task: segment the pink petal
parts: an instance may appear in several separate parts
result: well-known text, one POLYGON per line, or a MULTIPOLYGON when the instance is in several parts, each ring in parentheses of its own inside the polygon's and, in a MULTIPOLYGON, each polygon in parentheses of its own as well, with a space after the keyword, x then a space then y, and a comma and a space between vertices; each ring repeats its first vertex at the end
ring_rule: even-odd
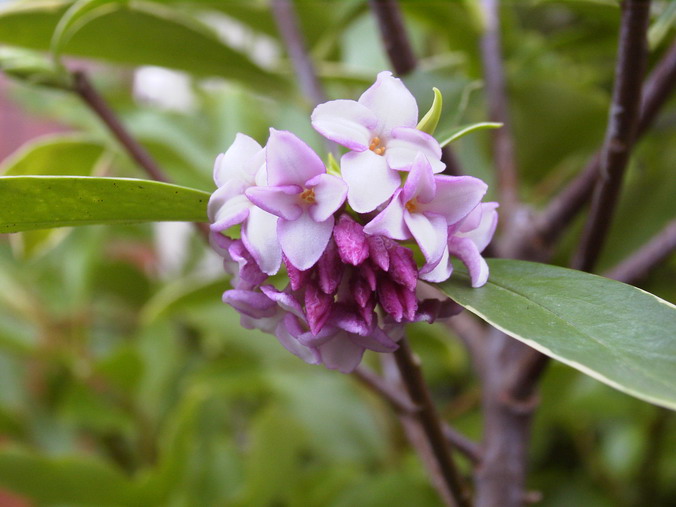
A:
POLYGON ((315 152, 305 143, 293 134, 287 131, 280 131, 270 128, 270 135, 266 149, 266 164, 269 186, 292 185, 304 186, 305 182, 313 177, 326 172, 324 164, 315 152))
POLYGON ((471 283, 472 287, 481 287, 487 282, 489 271, 488 266, 474 243, 469 238, 464 238, 452 237, 449 241, 448 245, 450 254, 456 256, 466 265, 470 275, 471 283))
POLYGON ((246 190, 245 194, 248 199, 257 206, 272 214, 287 220, 296 220, 303 213, 303 209, 300 204, 299 195, 302 189, 295 185, 285 185, 286 186, 251 187, 246 190))
POLYGON ((335 100, 318 105, 314 110, 311 117, 312 126, 325 137, 355 151, 363 151, 368 149, 373 136, 372 132, 379 122, 376 115, 365 106, 353 100, 335 100))
POLYGON ((415 127, 418 120, 418 111, 416 100, 400 79, 393 77, 390 71, 379 72, 375 83, 362 94, 358 101, 374 113, 378 120, 377 132, 388 138, 391 131, 394 127, 415 127))
POLYGON ((437 190, 434 200, 428 203, 421 204, 419 208, 424 213, 431 213, 445 217, 448 225, 451 225, 461 220, 471 212, 480 202, 487 189, 487 185, 480 179, 469 176, 462 176, 458 177, 448 176, 435 176, 437 190))
POLYGON ((244 134, 238 133, 234 141, 225 153, 220 154, 215 161, 213 175, 216 185, 220 187, 228 181, 235 179, 241 181, 254 182, 255 174, 264 162, 263 149, 255 140, 244 134))
POLYGON ((214 192, 209 200, 208 207, 208 214, 209 218, 212 223, 210 227, 212 231, 220 232, 242 222, 248 217, 250 208, 253 207, 250 201, 243 194, 231 198, 225 201, 220 200, 219 189, 214 192))
POLYGON ((364 232, 373 235, 380 235, 399 240, 409 239, 411 236, 404 222, 404 207, 400 197, 401 190, 397 190, 388 206, 364 227, 364 232))
POLYGON ((344 202, 347 194, 347 184, 341 178, 327 174, 320 174, 306 182, 306 188, 311 188, 314 192, 316 203, 308 207, 308 211, 313 220, 317 222, 323 222, 333 215, 344 202))
POLYGON ((364 336, 356 334, 350 334, 350 339, 355 343, 372 351, 385 353, 392 352, 398 348, 398 344, 389 337, 386 333, 376 326, 375 326, 369 335, 364 336))
POLYGON ((277 237, 277 223, 279 219, 275 216, 257 207, 252 207, 250 211, 249 216, 242 228, 242 240, 245 246, 263 272, 269 275, 277 273, 281 264, 282 253, 280 244, 277 237))
POLYGON ((405 210, 404 215, 404 220, 410 231, 415 239, 428 263, 436 263, 442 256, 448 240, 446 220, 442 216, 428 214, 416 213, 411 213, 405 210))
POLYGON ((237 311, 254 318, 270 317, 276 313, 277 307, 276 303, 260 292, 245 290, 229 290, 224 293, 222 298, 224 302, 234 307, 237 311))
POLYGON ((436 264, 426 264, 420 271, 420 279, 430 282, 438 283, 447 280, 451 275, 453 270, 453 266, 450 260, 448 248, 446 246, 440 260, 436 264))
POLYGON ((436 193, 436 184, 434 174, 428 160, 423 154, 419 153, 415 158, 402 192, 402 201, 405 203, 414 198, 421 203, 428 203, 433 200, 436 193))
POLYGON ((392 196, 401 183, 401 177, 394 171, 390 170, 384 157, 377 155, 372 151, 368 150, 363 152, 351 152, 344 155, 341 159, 341 173, 348 186, 347 200, 351 207, 359 213, 365 213, 373 210, 392 196))
POLYGON ((322 362, 327 368, 339 370, 343 373, 350 373, 360 364, 365 348, 351 341, 346 332, 343 331, 338 333, 330 340, 318 347, 322 362))
POLYGON ((306 270, 315 264, 324 251, 331 236, 334 222, 333 216, 323 222, 315 222, 307 213, 303 213, 297 220, 293 221, 279 219, 277 231, 282 250, 289 260, 297 269, 306 270))
MULTIPOLYGON (((498 203, 492 202, 479 204, 476 209, 480 212, 481 216, 480 221, 473 230, 458 233, 457 236, 468 238, 475 244, 479 252, 482 252, 490 242, 494 234, 498 220, 498 215, 497 211, 498 203)), ((470 216, 475 213, 473 211, 470 216)))
POLYGON ((441 156, 441 149, 438 142, 433 137, 426 133, 413 128, 395 128, 392 132, 392 137, 387 141, 386 156, 390 168, 397 170, 408 171, 418 154, 422 154, 428 159, 434 173, 441 173, 445 168, 445 164, 440 160, 441 156))
POLYGON ((287 318, 295 318, 291 315, 287 315, 287 317, 279 323, 275 330, 275 335, 281 344, 290 352, 310 364, 320 364, 321 360, 318 351, 315 349, 301 344, 299 340, 289 332, 287 318))
POLYGON ((344 263, 356 266, 360 264, 368 258, 369 254, 369 248, 367 244, 367 237, 363 231, 363 226, 357 223, 347 215, 341 215, 333 231, 334 239, 341 259, 344 263))
POLYGON ((301 306, 297 299, 293 295, 286 291, 280 291, 271 285, 266 285, 259 288, 268 298, 276 303, 281 309, 298 317, 304 320, 304 314, 301 306))

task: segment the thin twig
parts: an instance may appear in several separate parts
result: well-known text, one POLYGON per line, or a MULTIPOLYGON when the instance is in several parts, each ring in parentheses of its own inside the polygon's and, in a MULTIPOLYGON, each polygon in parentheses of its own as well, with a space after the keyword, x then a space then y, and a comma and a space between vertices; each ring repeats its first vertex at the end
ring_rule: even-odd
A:
POLYGON ((648 273, 676 250, 676 220, 672 220, 657 234, 647 243, 622 262, 605 273, 604 276, 626 283, 634 283, 644 278, 648 273))
POLYGON ((271 9, 293 65, 303 93, 309 98, 314 105, 325 102, 327 98, 317 76, 314 65, 308 53, 304 38, 300 29, 298 17, 291 0, 272 0, 271 9))
MULTIPOLYGON (((600 170, 601 160, 601 151, 593 156, 583 172, 569 183, 549 204, 545 210, 535 219, 533 230, 533 235, 525 240, 537 242, 536 247, 541 245, 547 247, 555 242, 591 197, 600 170)), ((637 139, 644 135, 652 125, 662 107, 676 88, 676 41, 671 46, 656 66, 644 84, 640 119, 638 124, 637 139)))
POLYGON ((77 71, 73 73, 74 83, 74 90, 89 107, 94 111, 124 148, 127 153, 140 165, 153 180, 164 182, 168 182, 169 180, 145 148, 136 141, 121 123, 116 115, 103 98, 92 85, 85 73, 81 71, 77 71))
POLYGON ((622 6, 622 17, 615 83, 609 121, 601 161, 601 174, 595 188, 590 212, 580 244, 572 263, 573 268, 591 271, 596 263, 605 242, 615 210, 625 170, 628 163, 638 127, 641 98, 642 80, 647 58, 647 30, 649 22, 650 0, 627 0, 622 6))
POLYGON ((377 20, 384 46, 394 70, 397 75, 403 76, 412 72, 417 67, 417 61, 408 37, 399 6, 397 0, 369 0, 370 7, 377 20))
MULTIPOLYGON (((365 366, 359 366, 352 374, 365 386, 377 394, 385 401, 399 414, 414 416, 417 412, 421 410, 421 407, 412 403, 409 398, 392 384, 365 366)), ((465 436, 444 422, 441 422, 443 433, 448 442, 475 464, 480 462, 481 456, 480 450, 478 444, 465 436)))
POLYGON ((393 353, 403 382, 412 401, 421 407, 416 415, 431 449, 445 484, 451 496, 460 507, 469 507, 471 504, 468 491, 465 487, 450 452, 449 447, 443 433, 439 417, 424 379, 419 361, 412 352, 405 337, 399 343, 399 348, 393 353))
POLYGON ((492 132, 494 159, 498 173, 498 189, 500 196, 502 214, 509 216, 516 207, 518 200, 518 184, 513 137, 506 93, 505 73, 502 61, 502 56, 498 0, 482 0, 481 3, 485 25, 483 34, 481 38, 481 53, 490 121, 503 123, 503 127, 492 132))
POLYGON ((390 404, 394 410, 400 413, 412 414, 419 410, 419 407, 412 403, 408 397, 374 372, 364 366, 360 366, 354 370, 353 374, 362 384, 366 386, 390 404))
MULTIPOLYGON (((73 75, 73 90, 90 108, 108 128, 127 153, 153 180, 168 183, 170 182, 168 178, 145 148, 128 132, 115 113, 109 106, 105 100, 96 90, 85 73, 77 70, 73 75)), ((194 226, 208 243, 210 233, 208 224, 195 222, 194 226)))

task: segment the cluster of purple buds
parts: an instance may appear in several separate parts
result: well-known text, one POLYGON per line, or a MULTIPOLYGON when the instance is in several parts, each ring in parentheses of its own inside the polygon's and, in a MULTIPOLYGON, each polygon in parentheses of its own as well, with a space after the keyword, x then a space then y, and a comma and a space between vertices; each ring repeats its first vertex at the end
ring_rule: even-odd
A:
POLYGON ((238 134, 230 148, 216 159, 213 177, 218 187, 209 201, 213 248, 223 256, 226 271, 232 275, 233 289, 224 292, 223 300, 240 312, 242 325, 274 334, 284 347, 307 362, 350 373, 361 361, 364 351, 393 352, 403 334, 403 324, 449 317, 460 309, 448 300, 421 297, 425 292, 424 282, 442 282, 452 273, 451 257, 457 257, 467 266, 474 288, 486 283, 489 268, 480 254, 491 239, 497 223, 497 203, 481 203, 487 185, 475 177, 439 175, 444 170, 439 143, 430 135, 416 128, 419 114, 415 99, 399 79, 384 71, 358 101, 338 100, 319 105, 312 114, 312 124, 319 133, 349 149, 340 159, 340 170, 329 171, 316 153, 293 133, 271 129, 265 148, 246 135, 238 134), (420 252, 420 267, 416 261, 414 250, 420 252))

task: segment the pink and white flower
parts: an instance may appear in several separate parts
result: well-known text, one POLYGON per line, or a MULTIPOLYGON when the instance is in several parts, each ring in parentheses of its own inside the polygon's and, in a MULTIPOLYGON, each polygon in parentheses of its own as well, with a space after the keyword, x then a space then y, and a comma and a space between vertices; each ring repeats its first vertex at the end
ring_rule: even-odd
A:
POLYGON ((312 125, 320 134, 352 150, 341 158, 341 172, 348 185, 348 202, 355 211, 362 213, 371 211, 390 198, 401 183, 401 178, 397 171, 408 171, 416 156, 421 153, 427 157, 435 173, 443 172, 445 165, 441 160, 441 149, 438 142, 431 136, 415 128, 418 121, 418 109, 415 99, 399 78, 394 78, 390 72, 385 71, 378 74, 376 82, 362 94, 358 101, 348 100, 337 100, 318 105, 312 114, 312 125))
POLYGON ((246 197, 260 208, 278 217, 277 232, 282 251, 293 265, 298 269, 305 270, 313 266, 326 248, 333 229, 334 221, 333 215, 344 202, 347 191, 347 184, 336 176, 326 174, 326 169, 321 160, 312 149, 292 133, 271 129, 270 137, 266 148, 267 186, 251 186, 245 190, 246 197))
POLYGON ((419 154, 414 161, 408 178, 403 188, 396 191, 391 201, 384 210, 365 226, 364 231, 368 234, 379 234, 395 240, 415 239, 426 261, 423 271, 430 269, 438 264, 442 257, 448 241, 448 227, 464 219, 480 202, 487 189, 487 185, 477 178, 466 176, 457 177, 440 175, 435 175, 429 161, 423 154, 419 154))

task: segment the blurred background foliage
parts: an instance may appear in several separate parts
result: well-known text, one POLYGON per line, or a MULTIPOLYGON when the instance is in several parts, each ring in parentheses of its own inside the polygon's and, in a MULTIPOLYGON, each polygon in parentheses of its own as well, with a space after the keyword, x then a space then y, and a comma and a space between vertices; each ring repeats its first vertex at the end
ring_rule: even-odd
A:
MULTIPOLYGON (((0 238, 0 506, 435 506, 439 503, 390 408, 349 376, 306 365, 286 352, 273 337, 241 329, 236 313, 219 301, 228 284, 218 260, 185 223, 34 231, 0 238)), ((174 182, 210 191, 212 162, 241 131, 265 143, 269 126, 293 131, 319 151, 325 147, 308 122, 313 105, 299 89, 267 1, 147 0, 102 2, 103 8, 83 16, 61 50, 69 67, 85 69, 131 131, 147 147, 174 182)), ((546 203, 602 143, 611 91, 619 14, 616 0, 522 0, 503 3, 504 53, 524 198, 536 208, 546 203)), ((540 492, 545 506, 667 506, 676 504, 676 420, 672 413, 632 399, 564 366, 554 364, 544 379, 531 454, 529 489, 540 492)), ((70 93, 20 80, 0 82, 0 174, 107 175, 145 177, 81 101, 70 93)), ((481 24, 474 1, 409 1, 400 2, 421 65, 405 79, 424 112, 431 102, 433 85, 445 94, 441 130, 487 118, 478 48, 481 24)), ((380 70, 390 68, 373 19, 364 0, 294 1, 311 54, 329 98, 356 98, 380 70)), ((676 103, 672 100, 632 158, 617 220, 600 266, 601 272, 627 256, 674 217, 676 141, 676 103)), ((414 325, 409 331, 443 415, 458 429, 476 440, 481 438, 480 391, 466 353, 452 333, 441 325, 414 325)), ((0 40, 3 52, 24 49, 23 58, 42 58, 70 1, 64 0, 0 1, 0 40)), ((478 133, 459 140, 454 147, 467 173, 493 180, 487 134, 478 133)), ((651 63, 658 59, 674 37, 675 3, 655 0, 651 25, 651 63)), ((667 300, 676 301, 676 259, 672 258, 642 285, 667 300)), ((578 232, 573 227, 556 256, 563 263, 578 232)))

